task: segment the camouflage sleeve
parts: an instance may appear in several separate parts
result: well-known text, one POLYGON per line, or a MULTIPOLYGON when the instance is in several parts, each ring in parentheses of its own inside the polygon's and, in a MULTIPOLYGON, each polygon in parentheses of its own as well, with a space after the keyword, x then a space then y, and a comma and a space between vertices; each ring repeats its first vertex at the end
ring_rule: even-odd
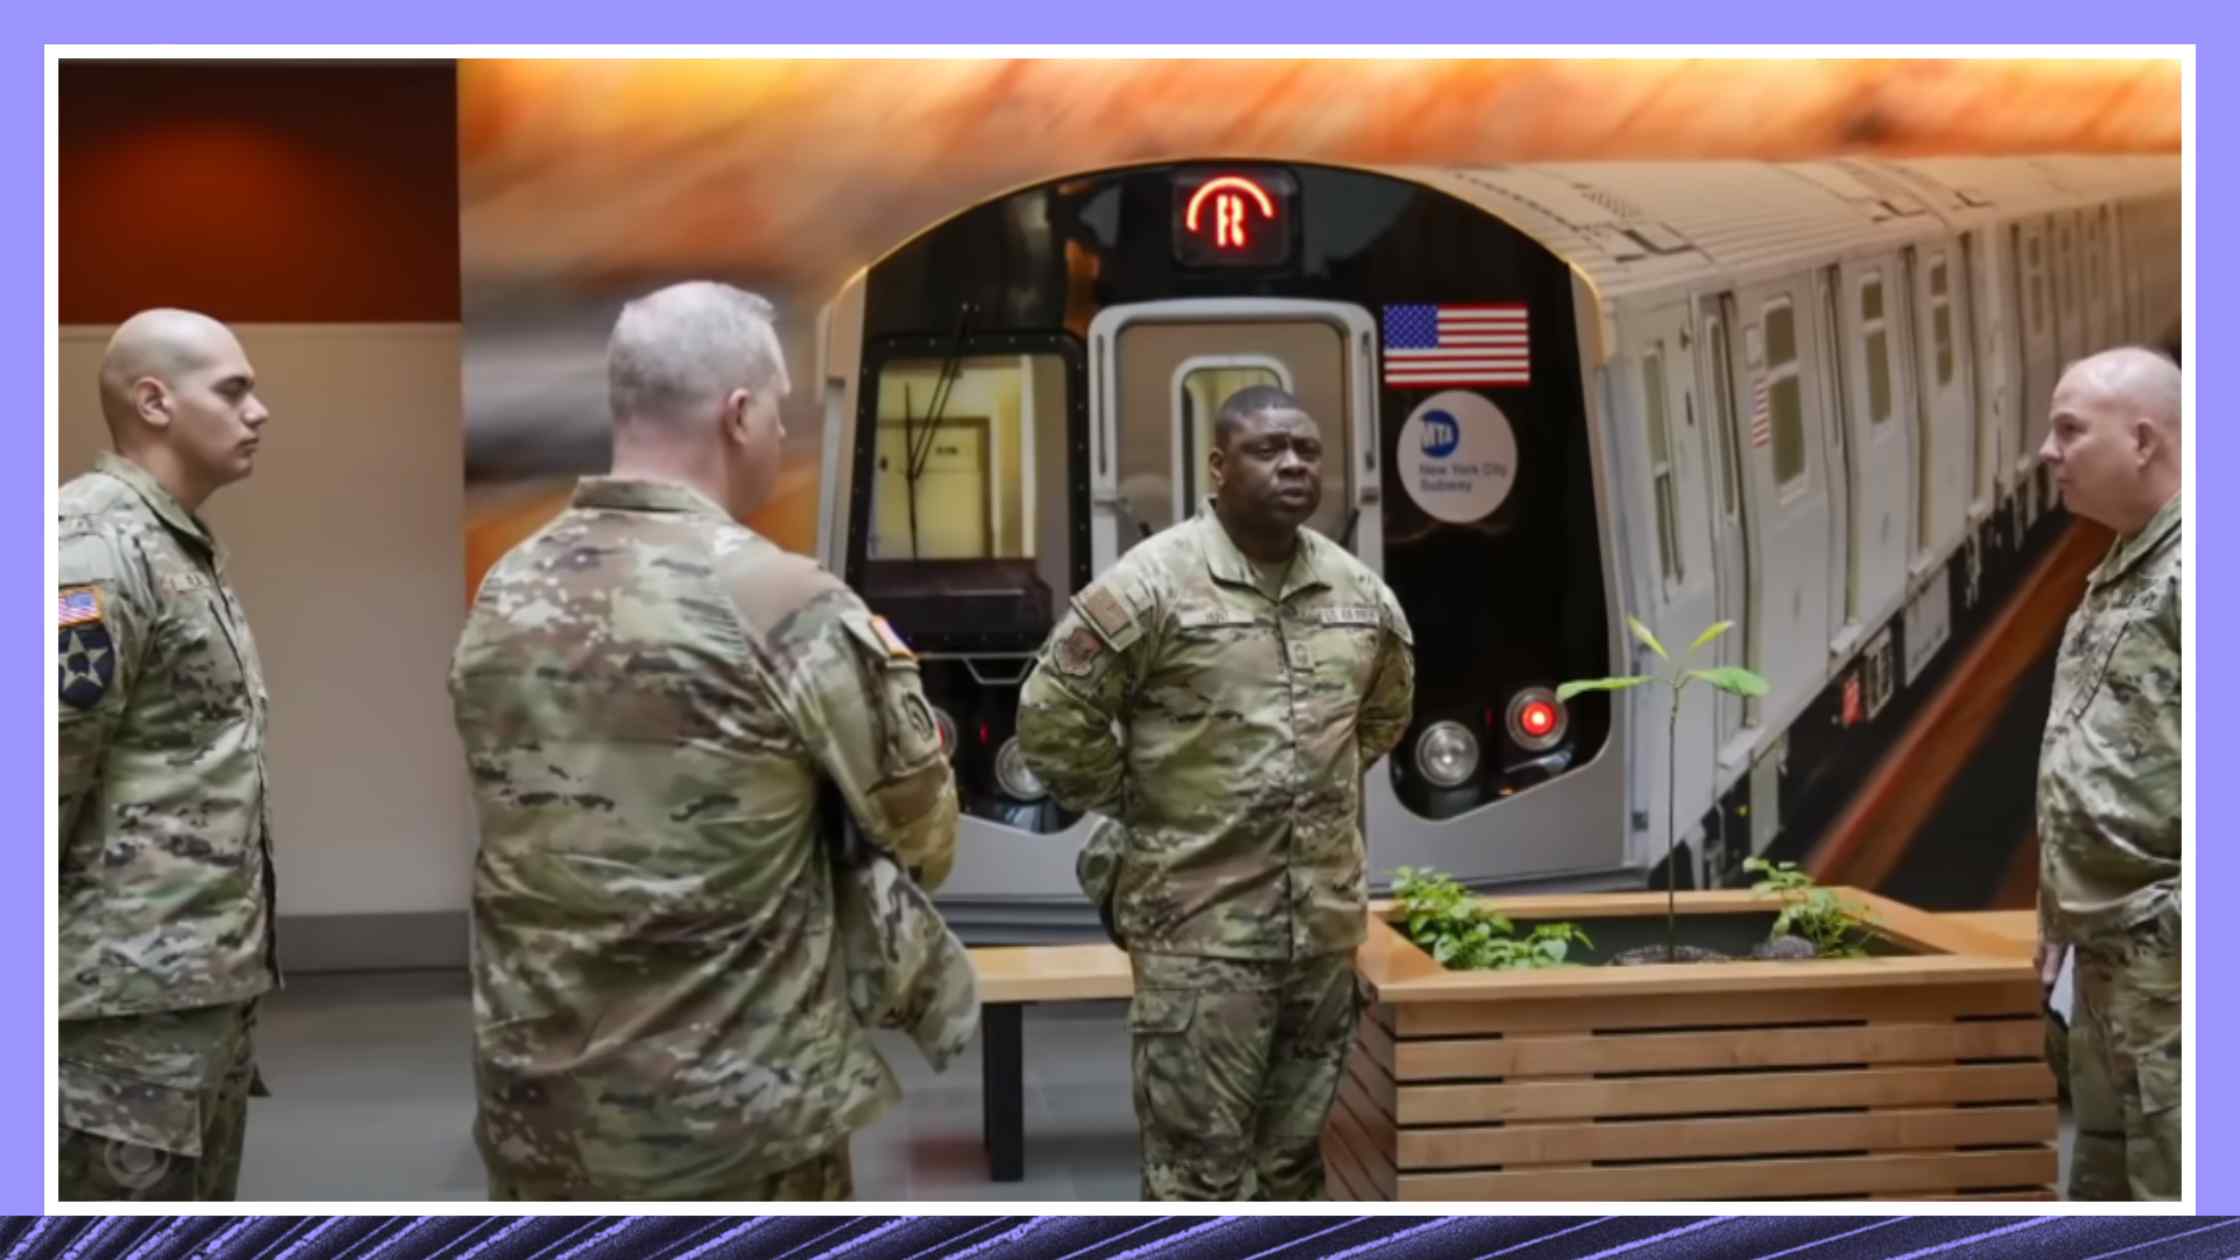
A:
POLYGON ((1386 622, 1378 663, 1362 705, 1357 726, 1360 768, 1365 772, 1397 746, 1412 719, 1414 680, 1412 629, 1390 588, 1380 586, 1380 598, 1386 622))
POLYGON ((939 887, 954 864, 958 814, 954 781, 931 707, 923 695, 917 659, 884 620, 873 616, 853 593, 835 583, 780 626, 771 647, 790 674, 787 684, 798 733, 812 759, 835 786, 863 832, 917 874, 924 888, 939 887))
POLYGON ((132 550, 106 533, 90 529, 74 531, 67 526, 58 541, 58 765, 60 834, 68 838, 84 805, 100 784, 109 741, 128 703, 155 611, 151 590, 132 550))
POLYGON ((1124 745, 1119 731, 1140 665, 1154 602, 1110 579, 1085 589, 1054 629, 1021 691, 1017 733, 1025 760, 1061 803, 1076 811, 1117 813, 1122 802, 1125 773, 1124 745))

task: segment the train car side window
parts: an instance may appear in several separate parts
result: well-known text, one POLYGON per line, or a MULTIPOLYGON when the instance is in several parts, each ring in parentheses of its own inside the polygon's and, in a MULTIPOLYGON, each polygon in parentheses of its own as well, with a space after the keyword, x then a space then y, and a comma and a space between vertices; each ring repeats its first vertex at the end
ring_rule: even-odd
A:
POLYGON ((1665 367, 1662 344, 1659 340, 1642 358, 1642 372, 1646 422, 1662 570, 1667 582, 1677 584, 1685 581, 1677 518, 1677 504, 1669 441, 1665 367))
POLYGON ((2056 267, 2054 292, 2057 316, 2066 316, 2074 313, 2076 307, 2075 296, 2072 290, 2074 259, 2072 229, 2066 221, 2058 229, 2056 267))
POLYGON ((1785 497, 1803 487, 1807 471, 1794 309, 1786 298, 1768 304, 1763 311, 1768 409, 1770 413, 1775 481, 1785 497))
MULTIPOLYGON (((1734 403, 1730 374, 1731 366, 1729 337, 1723 320, 1713 320, 1709 322, 1712 360, 1711 371, 1716 412, 1715 420, 1721 438, 1717 448, 1730 452, 1736 442, 1734 403)), ((1720 459, 1720 464, 1723 513, 1729 519, 1735 518, 1737 513, 1735 468, 1730 459, 1720 459)))
POLYGON ((1931 306, 1932 340, 1937 385, 1941 388, 1952 383, 1955 369, 1952 305, 1949 291, 1948 268, 1945 255, 1937 254, 1928 271, 1931 306))
POLYGON ((1860 292, 1861 330, 1864 344, 1870 422, 1877 427, 1887 423, 1893 415, 1891 367, 1889 359, 1889 340, 1884 308, 1884 286, 1879 274, 1865 279, 1860 292))
POLYGON ((2030 302, 2030 330, 2033 335, 2041 334, 2045 329, 2046 320, 2045 301, 2045 272, 2041 238, 2034 233, 2027 243, 2027 270, 2029 278, 2030 302))

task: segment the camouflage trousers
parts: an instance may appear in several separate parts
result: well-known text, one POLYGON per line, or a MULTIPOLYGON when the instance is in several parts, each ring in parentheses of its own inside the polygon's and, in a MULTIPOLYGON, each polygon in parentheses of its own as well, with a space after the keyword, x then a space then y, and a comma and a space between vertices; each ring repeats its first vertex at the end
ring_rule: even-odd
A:
MULTIPOLYGON (((852 1161, 849 1140, 844 1137, 835 1147, 814 1158, 775 1173, 756 1176, 691 1197, 711 1201, 846 1201, 853 1198, 852 1161)), ((503 1168, 485 1153, 491 1200, 502 1202, 555 1202, 577 1200, 617 1200, 625 1197, 582 1176, 555 1176, 549 1167, 515 1170, 503 1168)), ((643 1198, 665 1199, 682 1196, 639 1195, 643 1198)))
POLYGON ((232 1201, 237 1195, 250 1096, 262 1092, 254 1061, 255 1002, 196 1010, 64 1023, 60 1031, 58 1164, 59 1198, 65 1201, 232 1201))
POLYGON ((2122 933, 2077 944, 2074 967, 2075 999, 2068 1052, 2076 1130, 2067 1196, 2071 1200, 2177 1200, 2182 1185, 2182 963, 2179 913, 2173 908, 2122 933))
POLYGON ((1143 953, 1132 954, 1135 991, 1130 1010, 1134 1099, 1141 1147, 1143 1197, 1150 1200, 1314 1200, 1326 1195, 1319 1138, 1332 1106, 1360 1013, 1351 951, 1288 961, 1251 961, 1143 953))

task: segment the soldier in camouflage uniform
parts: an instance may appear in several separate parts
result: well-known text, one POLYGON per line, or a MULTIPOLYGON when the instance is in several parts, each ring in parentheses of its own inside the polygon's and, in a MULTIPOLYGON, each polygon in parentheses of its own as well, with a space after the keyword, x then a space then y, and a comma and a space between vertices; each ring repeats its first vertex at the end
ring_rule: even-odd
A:
POLYGON ((2174 364, 2150 351, 2124 348, 2082 360, 2064 375, 2053 396, 2052 429, 2041 450, 2072 513, 2115 529, 2118 536, 2089 583, 2061 645, 2040 764, 2038 802, 2041 862, 2039 963, 2042 981, 2051 987, 2066 948, 2076 950, 2070 1067, 2077 1129, 2068 1194, 2071 1199, 2177 1199, 2181 1183, 2181 702, 2182 481, 2180 376, 2174 364))
POLYGON ((100 373, 102 409, 116 449, 60 489, 58 514, 59 630, 58 1159, 62 1200, 232 1200, 236 1191, 249 1095, 259 1091, 252 1046, 256 999, 278 985, 265 757, 268 696, 244 611, 227 580, 225 552, 196 512, 215 490, 250 475, 266 412, 242 346, 222 324, 193 312, 155 309, 127 319, 108 343, 100 373))
POLYGON ((912 652, 838 580, 738 523, 767 498, 776 478, 786 377, 767 302, 724 285, 691 282, 631 303, 618 320, 608 352, 616 453, 613 475, 583 479, 569 508, 487 574, 454 657, 450 688, 478 805, 481 832, 474 893, 478 1139, 496 1200, 848 1198, 852 1192, 848 1138, 899 1096, 896 1082, 852 1012, 835 908, 834 859, 817 802, 827 780, 869 838, 934 887, 952 866, 958 805, 912 652))
POLYGON ((1139 545, 1072 602, 1022 691, 1018 734, 1030 765, 1068 807, 1112 816, 1082 874, 1088 885, 1110 878, 1113 932, 1131 953, 1136 988, 1129 1015, 1146 1198, 1311 1200, 1325 1191, 1319 1141, 1360 1013, 1351 955, 1365 935, 1365 848, 1360 826, 1362 774, 1398 742, 1412 715, 1412 634, 1394 596, 1377 576, 1333 542, 1302 526, 1319 503, 1321 446, 1317 427, 1292 396, 1267 386, 1235 394, 1220 410, 1209 468, 1215 495, 1200 514, 1139 545))

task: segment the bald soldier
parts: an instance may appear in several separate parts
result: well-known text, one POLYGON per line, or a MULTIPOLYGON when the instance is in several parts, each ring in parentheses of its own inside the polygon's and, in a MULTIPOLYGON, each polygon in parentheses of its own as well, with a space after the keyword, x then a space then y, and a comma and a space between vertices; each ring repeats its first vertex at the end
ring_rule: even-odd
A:
POLYGON ((2039 966, 2049 990, 2068 948, 2075 952, 2070 1074, 2077 1129, 2068 1194, 2071 1199, 2177 1199, 2181 1183, 2181 937, 2182 473, 2181 378, 2174 363, 2146 349, 2124 348, 2089 357, 2068 369, 2052 394, 2052 428, 2040 451, 2072 513, 2113 529, 2118 537, 2092 575, 2060 648, 2039 773, 2038 816, 2041 853, 2039 966))
POLYGON ((227 581, 226 554, 197 512, 216 490, 250 476, 268 414, 242 346, 221 323, 195 312, 161 309, 133 315, 112 335, 99 370, 102 411, 115 449, 58 493, 59 874, 57 919, 59 1190, 62 1200, 229 1200, 235 1197, 249 1097, 256 1080, 252 1044, 256 999, 277 985, 265 755, 268 697, 243 607, 227 581))
POLYGON ((1326 1190, 1319 1142, 1359 1013, 1351 956, 1365 934, 1365 846, 1360 824, 1362 774, 1398 742, 1410 720, 1413 694, 1412 634, 1393 593, 1363 563, 1304 525, 1319 505, 1323 451, 1318 426, 1289 393, 1255 386, 1230 397, 1219 411, 1208 467, 1214 495, 1198 515, 1137 546, 1077 597, 1046 645, 1022 693, 1018 733, 1029 764, 1069 808, 1108 814, 1082 864, 1085 885, 1110 881, 1109 923, 1133 960, 1132 1057, 1145 1198, 1311 1200, 1326 1190))
POLYGON ((847 1199, 853 1192, 848 1138, 898 1097, 897 1085, 849 1008, 837 955, 834 875, 817 810, 827 781, 866 835, 935 887, 952 865, 958 804, 912 652, 839 581, 741 524, 771 493, 778 471, 787 378, 768 303, 727 285, 699 282, 668 287, 625 307, 609 342, 614 471, 582 480, 567 511, 500 560, 485 578, 455 655, 450 689, 478 803, 481 833, 474 891, 478 1137, 494 1200, 847 1199))

